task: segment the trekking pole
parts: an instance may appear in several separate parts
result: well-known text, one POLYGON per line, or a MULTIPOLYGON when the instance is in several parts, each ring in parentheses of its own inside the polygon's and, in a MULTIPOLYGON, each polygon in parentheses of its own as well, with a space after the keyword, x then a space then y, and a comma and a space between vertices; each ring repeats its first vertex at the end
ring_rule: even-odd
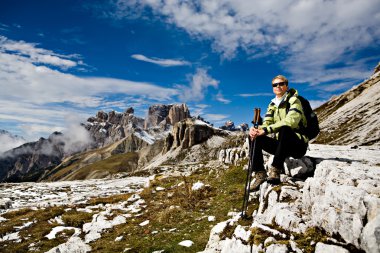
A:
MULTIPOLYGON (((249 150, 249 160, 247 172, 247 176, 245 186, 244 196, 242 209, 241 212, 241 217, 243 218, 247 218, 247 211, 249 196, 249 191, 251 180, 251 176, 253 168, 253 163, 254 153, 256 141, 254 140, 250 141, 249 150)), ((259 119, 260 117, 260 113, 261 109, 259 108, 255 108, 254 111, 254 115, 252 123, 253 123, 254 128, 258 128, 259 119)), ((247 137, 250 138, 250 136, 247 137)))

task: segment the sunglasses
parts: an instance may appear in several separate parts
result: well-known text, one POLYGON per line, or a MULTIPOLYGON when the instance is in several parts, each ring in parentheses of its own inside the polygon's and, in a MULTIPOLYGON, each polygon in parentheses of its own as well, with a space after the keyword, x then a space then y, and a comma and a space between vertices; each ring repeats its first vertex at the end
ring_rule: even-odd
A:
POLYGON ((286 82, 279 82, 277 83, 273 83, 272 86, 273 87, 283 86, 286 85, 286 82))

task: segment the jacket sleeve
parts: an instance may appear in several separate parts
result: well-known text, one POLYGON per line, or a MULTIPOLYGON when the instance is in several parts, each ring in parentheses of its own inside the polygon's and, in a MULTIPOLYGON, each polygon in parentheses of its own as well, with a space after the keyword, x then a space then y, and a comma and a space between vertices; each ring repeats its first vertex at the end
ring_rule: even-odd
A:
POLYGON ((299 123, 302 119, 303 111, 302 106, 300 101, 297 97, 293 96, 289 100, 290 105, 288 113, 286 115, 286 107, 280 108, 280 111, 282 111, 281 115, 285 115, 285 117, 279 121, 273 123, 266 126, 263 126, 264 131, 268 134, 273 133, 277 133, 282 126, 288 126, 292 128, 293 129, 297 129, 299 125, 299 123))
POLYGON ((267 127, 268 126, 274 123, 274 111, 272 106, 270 104, 267 109, 267 111, 264 117, 263 122, 261 126, 261 128, 267 127))

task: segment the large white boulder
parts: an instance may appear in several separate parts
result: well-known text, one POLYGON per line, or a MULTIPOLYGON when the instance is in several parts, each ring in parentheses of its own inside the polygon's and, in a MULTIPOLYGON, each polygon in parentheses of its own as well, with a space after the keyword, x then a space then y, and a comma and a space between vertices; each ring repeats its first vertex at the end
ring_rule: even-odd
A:
POLYGON ((380 171, 372 166, 342 161, 335 161, 323 160, 317 166, 314 177, 307 179, 303 189, 303 208, 305 212, 309 217, 312 225, 321 227, 331 234, 339 234, 346 242, 351 243, 360 248, 359 238, 367 235, 361 235, 365 225, 365 221, 374 216, 378 205, 379 196, 373 195, 376 191, 376 187, 368 183, 374 180, 378 182, 380 178, 380 171))
POLYGON ((367 252, 365 253, 376 253, 380 252, 380 214, 378 214, 376 218, 373 219, 369 222, 365 226, 361 235, 361 244, 362 248, 367 252))

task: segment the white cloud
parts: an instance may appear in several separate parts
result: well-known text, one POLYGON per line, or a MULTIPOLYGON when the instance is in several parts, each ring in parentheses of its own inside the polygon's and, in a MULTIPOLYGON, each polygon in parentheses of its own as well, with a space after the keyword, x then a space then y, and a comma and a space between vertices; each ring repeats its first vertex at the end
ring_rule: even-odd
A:
POLYGON ((67 56, 61 55, 45 49, 37 48, 37 44, 29 43, 22 41, 16 41, 10 40, 3 36, 0 36, 0 52, 11 52, 15 54, 23 56, 24 60, 29 60, 30 62, 48 64, 56 66, 63 68, 69 68, 74 67, 78 65, 78 63, 74 61, 69 59, 64 58, 73 58, 73 56, 67 56))
POLYGON ((230 115, 220 114, 205 114, 204 117, 206 120, 215 121, 219 121, 227 119, 229 116, 230 118, 230 115))
MULTIPOLYGON (((118 101, 114 102, 108 101, 107 96, 111 94, 130 98, 131 103, 142 102, 146 104, 154 102, 163 102, 171 100, 173 96, 178 96, 178 91, 173 88, 166 88, 151 83, 100 77, 89 77, 85 78, 66 73, 48 66, 52 65, 65 69, 70 67, 74 68, 84 64, 65 59, 51 51, 36 47, 36 44, 19 41, 13 41, 1 36, 0 41, 0 121, 16 124, 27 140, 34 140, 42 136, 46 136, 57 130, 62 130, 65 115, 69 114, 88 115, 97 108, 105 108, 126 105, 128 101, 118 101)), ((77 54, 68 57, 78 58, 77 54)))
POLYGON ((200 68, 198 68, 195 74, 189 77, 190 78, 190 82, 189 86, 181 85, 177 85, 176 87, 179 91, 179 98, 183 101, 201 101, 204 97, 207 91, 208 87, 213 87, 217 90, 219 82, 211 77, 207 74, 207 70, 200 68))
MULTIPOLYGON (((83 121, 98 109, 111 110, 115 107, 124 108, 132 106, 140 113, 144 112, 149 104, 171 102, 177 97, 181 102, 198 101, 202 100, 207 92, 209 87, 218 88, 218 81, 209 76, 205 69, 197 69, 196 73, 188 76, 188 84, 175 87, 163 87, 147 82, 136 82, 122 79, 99 77, 81 77, 48 67, 53 64, 64 69, 71 66, 59 55, 51 51, 39 48, 34 44, 21 41, 17 42, 1 36, 0 43, 0 121, 16 125, 17 130, 26 138, 31 141, 43 136, 47 136, 54 131, 64 131, 65 117, 69 114, 80 115, 83 121), (124 99, 108 100, 109 95, 118 95, 124 99)), ((72 65, 73 69, 81 67, 84 63, 80 61, 72 65)), ((69 57, 78 58, 77 54, 69 57)))
POLYGON ((243 94, 238 94, 235 96, 246 97, 254 97, 269 96, 274 96, 274 94, 272 93, 241 93, 243 94))
POLYGON ((223 94, 219 91, 216 96, 216 100, 225 104, 228 104, 232 101, 230 100, 229 100, 225 98, 224 98, 223 94))
POLYGON ((63 140, 65 144, 64 149, 65 153, 69 153, 70 154, 81 150, 90 144, 92 140, 91 139, 89 132, 84 129, 84 128, 80 126, 80 122, 84 120, 77 116, 79 115, 76 115, 70 114, 65 117, 65 121, 66 125, 62 132, 64 133, 63 140))
POLYGON ((293 82, 307 82, 318 83, 350 78, 361 79, 368 76, 368 62, 354 62, 359 51, 367 47, 375 47, 380 38, 380 30, 377 26, 380 22, 380 5, 377 0, 348 0, 313 1, 305 0, 286 1, 270 0, 263 1, 229 0, 188 1, 176 0, 167 1, 153 0, 143 0, 139 1, 117 0, 114 5, 113 13, 116 18, 138 18, 138 12, 144 13, 144 7, 148 7, 167 22, 185 30, 194 37, 211 40, 215 51, 220 52, 224 58, 233 58, 239 49, 244 50, 252 58, 279 55, 280 65, 290 74, 293 82))
POLYGON ((205 110, 210 107, 210 105, 204 104, 196 104, 194 105, 190 104, 188 105, 192 116, 204 115, 205 114, 205 110))
POLYGON ((343 91, 346 90, 356 84, 357 83, 351 82, 341 82, 339 83, 331 83, 327 85, 323 85, 313 86, 313 89, 320 91, 327 92, 343 91))
POLYGON ((315 109, 317 108, 321 105, 327 102, 327 100, 309 100, 309 101, 311 108, 315 109))
POLYGON ((170 59, 150 58, 140 54, 135 54, 131 56, 131 57, 137 60, 143 61, 151 63, 164 67, 171 67, 178 66, 191 65, 191 63, 187 61, 171 59, 170 59))
POLYGON ((25 140, 18 138, 13 137, 13 139, 10 135, 4 134, 0 134, 0 157, 2 153, 6 151, 19 146, 25 143, 25 140))
POLYGON ((33 141, 37 140, 36 136, 37 137, 42 137, 42 136, 46 137, 53 133, 54 132, 61 132, 65 129, 61 126, 58 126, 51 123, 51 122, 44 124, 32 124, 28 121, 27 124, 22 124, 19 126, 23 131, 26 135, 24 137, 33 141))

